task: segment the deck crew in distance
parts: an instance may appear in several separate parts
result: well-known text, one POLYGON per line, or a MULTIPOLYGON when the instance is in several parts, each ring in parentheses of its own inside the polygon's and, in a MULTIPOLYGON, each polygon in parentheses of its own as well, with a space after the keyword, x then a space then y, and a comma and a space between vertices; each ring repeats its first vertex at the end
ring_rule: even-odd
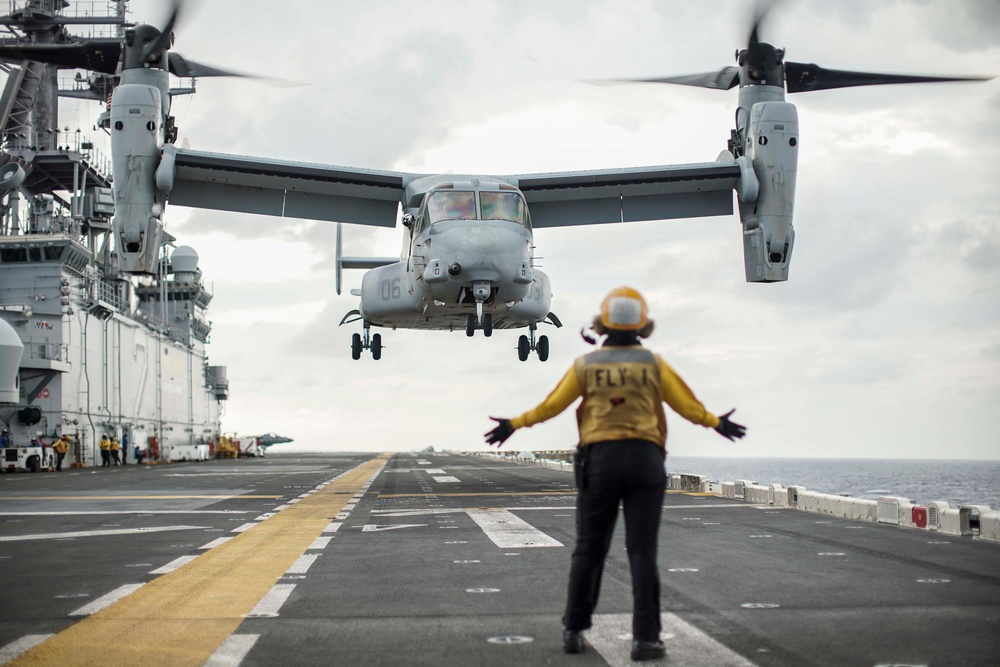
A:
MULTIPOLYGON (((657 560, 657 541, 666 482, 664 463, 667 428, 663 402, 690 422, 712 428, 730 441, 745 436, 745 427, 730 420, 732 410, 719 418, 707 410, 675 371, 658 355, 643 348, 640 341, 652 334, 653 326, 644 297, 632 287, 620 287, 609 292, 592 324, 595 334, 606 337, 601 349, 579 357, 543 403, 513 419, 490 417, 499 423, 486 437, 488 444, 502 445, 515 431, 553 418, 582 396, 577 412, 580 441, 574 457, 577 488, 577 541, 572 557, 566 610, 563 619, 563 649, 570 654, 584 651, 583 632, 591 627, 591 618, 598 600, 602 571, 616 521, 619 503, 623 508, 634 598, 632 660, 651 660, 663 657, 667 651, 660 637, 660 591, 657 560)), ((584 336, 595 345, 598 337, 584 336)))

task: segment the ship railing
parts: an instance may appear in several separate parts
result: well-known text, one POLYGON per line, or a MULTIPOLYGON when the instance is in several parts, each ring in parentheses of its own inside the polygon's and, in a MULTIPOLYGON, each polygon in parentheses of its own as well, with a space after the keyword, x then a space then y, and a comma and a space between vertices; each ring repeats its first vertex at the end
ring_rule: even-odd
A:
POLYGON ((24 358, 35 360, 42 360, 64 362, 68 361, 69 355, 68 348, 68 344, 53 342, 45 338, 35 337, 29 337, 24 346, 24 358))
POLYGON ((117 286, 101 280, 99 280, 93 283, 93 293, 92 298, 96 301, 104 302, 121 312, 124 301, 117 286))

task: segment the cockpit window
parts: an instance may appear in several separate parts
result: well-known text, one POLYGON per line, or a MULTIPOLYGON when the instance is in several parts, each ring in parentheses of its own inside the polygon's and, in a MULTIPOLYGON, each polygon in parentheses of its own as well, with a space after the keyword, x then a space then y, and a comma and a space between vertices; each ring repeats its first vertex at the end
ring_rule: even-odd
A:
POLYGON ((521 196, 515 192, 491 191, 481 191, 480 195, 482 219, 489 220, 508 220, 522 225, 526 225, 525 203, 521 196))
POLYGON ((476 212, 475 193, 466 191, 435 191, 428 196, 427 209, 430 224, 446 220, 473 220, 477 219, 476 212))

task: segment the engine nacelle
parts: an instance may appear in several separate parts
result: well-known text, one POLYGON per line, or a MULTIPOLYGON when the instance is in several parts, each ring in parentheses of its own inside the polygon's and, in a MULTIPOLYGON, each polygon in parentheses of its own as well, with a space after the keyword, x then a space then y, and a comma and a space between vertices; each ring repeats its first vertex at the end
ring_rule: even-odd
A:
POLYGON ((746 278, 748 282, 774 282, 787 280, 794 240, 793 215, 799 139, 797 113, 794 105, 784 102, 773 101, 753 103, 746 138, 746 155, 751 161, 759 183, 759 190, 754 201, 739 203, 744 236, 744 247, 746 278))
POLYGON ((111 109, 111 122, 115 207, 113 226, 121 270, 132 273, 156 273, 161 240, 163 201, 156 188, 156 173, 163 145, 163 101, 161 91, 157 86, 142 84, 121 84, 114 91, 111 109))

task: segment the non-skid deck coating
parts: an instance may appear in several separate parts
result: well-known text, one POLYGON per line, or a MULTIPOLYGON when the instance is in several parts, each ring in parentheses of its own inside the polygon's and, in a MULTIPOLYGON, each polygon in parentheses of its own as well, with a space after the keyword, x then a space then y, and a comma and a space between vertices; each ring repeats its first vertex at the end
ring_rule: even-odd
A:
MULTIPOLYGON (((584 655, 564 655, 560 647, 560 621, 574 531, 572 475, 562 472, 449 454, 371 454, 277 455, 261 459, 0 476, 0 660, 0 664, 192 665, 629 665, 630 581, 620 526, 610 551, 598 613, 584 655)), ((663 665, 1000 665, 1000 544, 688 494, 667 493, 661 537, 664 637, 670 653, 663 665)))

